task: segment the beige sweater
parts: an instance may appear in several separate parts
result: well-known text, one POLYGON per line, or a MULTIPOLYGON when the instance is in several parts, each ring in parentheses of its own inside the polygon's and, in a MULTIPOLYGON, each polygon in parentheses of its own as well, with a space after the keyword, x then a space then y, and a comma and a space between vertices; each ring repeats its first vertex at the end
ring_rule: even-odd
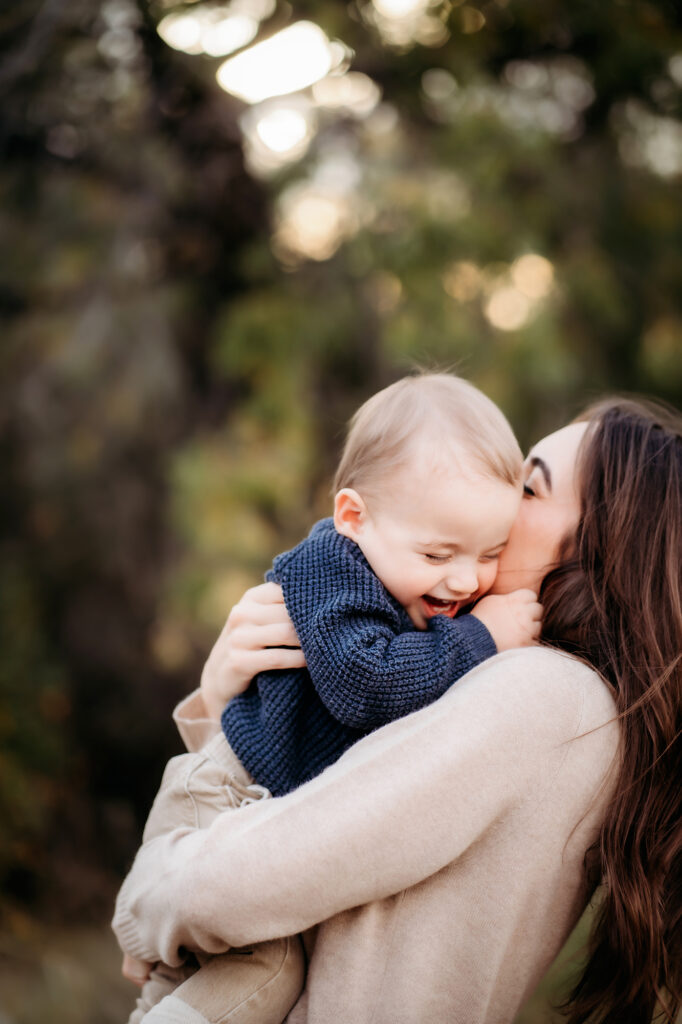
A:
MULTIPOLYGON (((437 702, 366 737, 316 779, 286 797, 242 808, 226 829, 222 816, 204 831, 180 829, 143 847, 119 895, 114 926, 123 948, 136 957, 178 963, 180 947, 215 952, 319 926, 308 937, 312 954, 305 991, 288 1019, 293 1024, 499 1024, 510 1021, 556 955, 586 903, 582 860, 600 825, 613 781, 619 733, 610 691, 591 669, 558 652, 537 648, 504 652, 470 672, 437 702)), ((199 746, 217 727, 205 719, 199 695, 179 707, 176 720, 190 749, 199 746)))

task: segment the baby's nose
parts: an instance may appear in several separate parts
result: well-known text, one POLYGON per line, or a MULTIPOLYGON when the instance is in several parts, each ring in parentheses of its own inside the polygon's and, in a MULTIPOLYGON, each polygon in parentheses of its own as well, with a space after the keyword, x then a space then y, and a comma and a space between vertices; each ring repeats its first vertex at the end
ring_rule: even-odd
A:
POLYGON ((475 566, 471 565, 463 565, 450 573, 446 581, 448 588, 454 593, 460 595, 468 595, 475 592, 478 587, 478 576, 475 566))

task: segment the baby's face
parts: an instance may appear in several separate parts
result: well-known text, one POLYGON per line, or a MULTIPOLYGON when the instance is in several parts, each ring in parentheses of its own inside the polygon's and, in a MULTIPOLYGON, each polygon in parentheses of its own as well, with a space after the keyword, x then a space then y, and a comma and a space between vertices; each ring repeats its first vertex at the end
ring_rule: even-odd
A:
POLYGON ((498 559, 505 546, 520 503, 522 490, 481 474, 472 466, 446 468, 416 465, 401 471, 385 489, 378 503, 374 503, 355 538, 372 569, 387 589, 406 610, 417 629, 425 629, 429 619, 439 613, 452 617, 472 604, 490 589, 496 577, 498 559))

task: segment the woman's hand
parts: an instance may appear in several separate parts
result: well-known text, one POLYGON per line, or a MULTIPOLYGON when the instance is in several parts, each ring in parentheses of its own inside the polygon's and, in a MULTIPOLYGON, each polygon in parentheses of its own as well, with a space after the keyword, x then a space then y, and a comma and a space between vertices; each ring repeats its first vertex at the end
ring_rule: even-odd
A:
POLYGON ((223 709, 232 697, 246 690, 252 678, 260 672, 272 669, 291 669, 305 667, 305 660, 292 622, 285 608, 281 587, 273 583, 265 583, 248 590, 230 613, 225 625, 208 658, 202 673, 201 692, 207 710, 211 717, 219 720, 223 709))

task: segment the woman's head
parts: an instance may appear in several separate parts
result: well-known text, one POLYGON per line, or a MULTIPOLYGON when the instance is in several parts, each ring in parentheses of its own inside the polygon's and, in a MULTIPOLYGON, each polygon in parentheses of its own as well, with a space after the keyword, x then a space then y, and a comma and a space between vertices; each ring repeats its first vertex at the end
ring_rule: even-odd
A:
POLYGON ((558 545, 556 564, 545 578, 542 591, 546 606, 545 637, 566 647, 573 641, 581 648, 578 634, 589 603, 603 620, 605 633, 599 650, 589 659, 612 682, 610 667, 617 659, 617 652, 608 641, 610 635, 626 623, 629 636, 635 635, 646 654, 646 665, 662 667, 677 649, 660 620, 663 614, 671 629, 682 615, 682 416, 657 403, 611 398, 592 407, 569 430, 583 430, 575 449, 574 491, 578 508, 574 527, 566 530, 558 545))
MULTIPOLYGON (((493 593, 507 593, 522 586, 538 590, 547 576, 565 571, 574 565, 579 546, 586 555, 588 541, 605 551, 608 584, 616 586, 615 571, 634 577, 637 594, 644 579, 672 575, 672 593, 679 595, 677 573, 682 533, 680 482, 681 477, 682 415, 657 403, 610 398, 589 408, 576 421, 535 443, 524 464, 524 500, 501 559, 493 593), (657 572, 651 568, 656 554, 663 560, 657 572)), ((627 589, 623 578, 617 584, 620 593, 627 589)))
POLYGON ((522 587, 538 591, 545 576, 558 562, 564 541, 575 536, 580 516, 580 499, 577 466, 580 447, 588 426, 586 422, 575 422, 540 440, 531 450, 524 464, 522 503, 511 531, 507 545, 499 560, 497 577, 491 593, 507 593, 522 587))
POLYGON ((593 854, 605 891, 603 909, 592 934, 589 962, 568 1006, 572 1024, 585 1021, 648 1024, 655 1012, 665 1005, 675 1015, 682 999, 682 772, 682 417, 661 405, 616 399, 601 403, 586 413, 575 465, 575 485, 579 503, 578 519, 559 544, 557 564, 546 576, 541 591, 544 639, 590 662, 612 686, 622 728, 622 752, 615 794, 593 854))

